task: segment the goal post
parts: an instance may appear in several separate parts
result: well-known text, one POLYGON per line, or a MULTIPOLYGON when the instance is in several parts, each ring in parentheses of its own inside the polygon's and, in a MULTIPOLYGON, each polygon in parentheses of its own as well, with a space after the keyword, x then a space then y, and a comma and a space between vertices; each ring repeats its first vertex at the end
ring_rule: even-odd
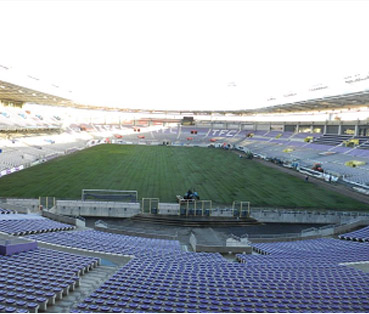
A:
POLYGON ((39 209, 50 209, 56 205, 56 198, 54 197, 50 197, 48 196, 44 197, 40 196, 39 199, 39 209))
POLYGON ((81 200, 84 201, 101 201, 122 202, 138 202, 138 192, 134 190, 120 190, 100 189, 83 189, 81 195, 81 200))
POLYGON ((250 202, 248 201, 233 201, 232 208, 233 216, 238 217, 249 217, 250 215, 250 202))

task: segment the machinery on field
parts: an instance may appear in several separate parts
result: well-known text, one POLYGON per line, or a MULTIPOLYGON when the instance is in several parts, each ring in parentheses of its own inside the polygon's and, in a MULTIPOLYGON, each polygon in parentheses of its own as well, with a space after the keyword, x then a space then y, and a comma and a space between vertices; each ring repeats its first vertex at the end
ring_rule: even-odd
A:
POLYGON ((312 170, 320 172, 324 172, 324 171, 321 164, 319 163, 315 163, 312 168, 312 170))
POLYGON ((200 200, 200 197, 196 191, 192 192, 190 188, 184 195, 183 197, 180 195, 176 195, 177 202, 179 203, 183 200, 200 200))

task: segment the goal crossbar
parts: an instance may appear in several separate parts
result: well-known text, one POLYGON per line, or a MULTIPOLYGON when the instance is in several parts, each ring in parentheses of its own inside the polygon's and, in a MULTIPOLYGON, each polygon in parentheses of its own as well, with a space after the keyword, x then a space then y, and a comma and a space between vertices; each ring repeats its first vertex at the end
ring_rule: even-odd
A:
POLYGON ((89 200, 102 201, 119 201, 124 202, 128 201, 133 202, 137 202, 138 200, 138 192, 134 190, 121 190, 99 189, 84 189, 82 190, 81 199, 83 201, 89 200))

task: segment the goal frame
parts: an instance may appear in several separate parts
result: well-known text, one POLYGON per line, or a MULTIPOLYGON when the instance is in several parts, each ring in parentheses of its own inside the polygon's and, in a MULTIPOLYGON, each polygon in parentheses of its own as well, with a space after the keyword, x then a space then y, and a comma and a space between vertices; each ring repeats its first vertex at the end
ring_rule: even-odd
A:
MULTIPOLYGON (((97 193, 97 194, 101 193, 102 197, 104 194, 106 195, 110 193, 115 195, 119 194, 126 195, 134 195, 136 204, 138 201, 139 203, 138 196, 138 191, 134 190, 120 190, 102 189, 82 189, 81 196, 81 200, 84 201, 106 201, 117 202, 116 200, 109 200, 108 198, 101 200, 103 199, 95 199, 91 200, 86 198, 86 194, 91 193, 97 193)), ((125 202, 120 200, 119 202, 125 202)))
POLYGON ((158 198, 142 198, 141 205, 141 211, 144 215, 146 213, 145 209, 145 205, 148 204, 148 212, 149 214, 153 214, 153 210, 153 206, 157 205, 156 206, 156 213, 154 213, 154 214, 158 214, 159 212, 159 207, 160 199, 158 198))

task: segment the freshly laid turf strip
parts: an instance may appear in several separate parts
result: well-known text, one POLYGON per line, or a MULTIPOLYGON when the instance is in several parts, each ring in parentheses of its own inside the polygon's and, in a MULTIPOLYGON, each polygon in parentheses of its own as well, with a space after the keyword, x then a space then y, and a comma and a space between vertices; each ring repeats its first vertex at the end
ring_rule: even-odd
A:
POLYGON ((82 189, 104 189, 137 190, 140 199, 144 197, 159 197, 161 202, 175 202, 175 194, 183 194, 190 188, 196 190, 203 200, 209 199, 218 204, 231 204, 233 200, 243 200, 250 201, 253 206, 263 206, 292 208, 345 209, 368 209, 368 205, 316 186, 311 183, 268 167, 251 160, 241 159, 235 154, 223 150, 208 148, 169 147, 157 146, 149 147, 143 146, 100 145, 68 156, 64 156, 49 162, 0 178, 0 196, 7 197, 37 198, 41 196, 53 196, 66 199, 80 199, 82 189))

